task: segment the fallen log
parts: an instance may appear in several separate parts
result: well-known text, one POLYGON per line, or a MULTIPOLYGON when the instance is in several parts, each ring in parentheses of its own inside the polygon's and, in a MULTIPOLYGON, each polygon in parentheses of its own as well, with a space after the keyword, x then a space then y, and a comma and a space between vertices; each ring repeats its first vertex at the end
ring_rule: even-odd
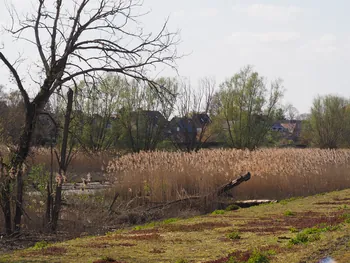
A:
POLYGON ((251 176, 250 172, 247 173, 247 174, 239 176, 237 179, 233 180, 226 184, 220 187, 215 191, 214 192, 204 196, 191 196, 186 198, 180 199, 173 201, 168 202, 164 204, 157 205, 147 209, 146 211, 150 211, 156 209, 164 208, 171 205, 177 204, 183 202, 191 201, 201 199, 207 200, 209 199, 218 197, 237 186, 246 181, 250 180, 251 176))
POLYGON ((216 192, 216 196, 219 196, 235 187, 246 181, 250 180, 251 176, 250 172, 248 172, 248 173, 242 176, 241 176, 234 180, 220 187, 219 188, 216 192))

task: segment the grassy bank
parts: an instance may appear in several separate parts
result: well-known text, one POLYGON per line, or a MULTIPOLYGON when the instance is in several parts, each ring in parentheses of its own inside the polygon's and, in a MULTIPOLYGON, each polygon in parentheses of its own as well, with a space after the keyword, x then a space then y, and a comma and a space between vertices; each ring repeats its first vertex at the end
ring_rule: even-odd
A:
POLYGON ((331 256, 336 259, 338 263, 350 263, 350 190, 344 190, 315 196, 285 200, 278 203, 230 211, 216 211, 212 214, 186 219, 171 219, 110 233, 104 236, 100 236, 81 238, 61 243, 49 244, 42 242, 31 248, 0 256, 0 262, 123 262, 132 263, 161 262, 177 263, 192 262, 220 263, 247 262, 251 263, 266 262, 315 262, 325 256, 331 256))

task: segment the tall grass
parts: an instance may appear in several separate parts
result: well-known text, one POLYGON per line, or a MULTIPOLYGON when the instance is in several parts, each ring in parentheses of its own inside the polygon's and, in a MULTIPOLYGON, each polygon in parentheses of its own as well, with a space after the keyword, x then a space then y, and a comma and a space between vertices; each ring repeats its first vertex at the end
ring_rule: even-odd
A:
POLYGON ((110 162, 108 168, 109 178, 113 181, 120 192, 124 193, 124 198, 129 198, 133 196, 147 196, 152 202, 160 202, 169 201, 184 197, 209 193, 221 185, 249 171, 252 175, 252 179, 233 190, 234 197, 238 199, 255 198, 271 198, 276 199, 294 196, 301 196, 350 187, 350 178, 348 170, 350 163, 350 150, 287 149, 262 149, 255 151, 233 150, 203 150, 197 153, 165 152, 140 153, 127 155, 110 162))

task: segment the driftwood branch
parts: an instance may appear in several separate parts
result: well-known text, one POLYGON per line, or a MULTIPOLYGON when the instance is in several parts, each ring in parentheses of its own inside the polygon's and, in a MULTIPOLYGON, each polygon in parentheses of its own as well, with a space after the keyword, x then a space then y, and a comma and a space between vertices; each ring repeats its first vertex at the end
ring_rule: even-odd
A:
POLYGON ((233 180, 226 184, 221 186, 217 190, 212 193, 205 196, 193 196, 186 198, 180 199, 163 204, 158 205, 152 207, 146 210, 148 211, 165 207, 183 202, 201 199, 204 198, 204 199, 210 197, 218 197, 237 186, 246 181, 250 180, 251 176, 250 171, 246 174, 238 177, 237 179, 233 180))
POLYGON ((246 181, 250 180, 251 176, 250 172, 248 172, 248 173, 242 176, 241 176, 234 180, 222 186, 216 191, 215 195, 218 196, 219 196, 235 187, 246 181))

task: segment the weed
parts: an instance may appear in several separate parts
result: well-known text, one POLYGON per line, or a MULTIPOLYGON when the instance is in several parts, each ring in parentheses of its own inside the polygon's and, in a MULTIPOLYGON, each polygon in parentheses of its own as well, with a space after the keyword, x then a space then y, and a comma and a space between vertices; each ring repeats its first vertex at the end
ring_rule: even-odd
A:
POLYGON ((241 237, 239 232, 234 231, 234 232, 229 233, 227 236, 229 239, 234 240, 240 239, 241 237))
POLYGON ((184 259, 180 259, 175 262, 176 263, 188 263, 188 261, 184 259))
POLYGON ((297 233, 298 231, 299 230, 293 227, 291 227, 290 230, 291 233, 297 233))
POLYGON ((296 237, 291 239, 290 242, 290 244, 295 245, 300 244, 304 244, 309 242, 313 242, 321 239, 320 234, 323 232, 339 230, 339 226, 326 226, 322 225, 318 227, 306 228, 304 229, 296 235, 296 237))
POLYGON ((295 214, 295 213, 289 210, 288 210, 284 212, 284 215, 287 216, 294 216, 295 214))
POLYGON ((246 263, 269 263, 270 261, 267 255, 266 254, 261 252, 257 250, 255 250, 246 263))
POLYGON ((296 237, 289 240, 290 244, 294 245, 306 243, 309 241, 309 237, 308 234, 307 234, 303 232, 299 232, 296 236, 296 237))
POLYGON ((345 223, 350 224, 350 213, 345 213, 347 214, 343 214, 342 217, 343 218, 345 223))

